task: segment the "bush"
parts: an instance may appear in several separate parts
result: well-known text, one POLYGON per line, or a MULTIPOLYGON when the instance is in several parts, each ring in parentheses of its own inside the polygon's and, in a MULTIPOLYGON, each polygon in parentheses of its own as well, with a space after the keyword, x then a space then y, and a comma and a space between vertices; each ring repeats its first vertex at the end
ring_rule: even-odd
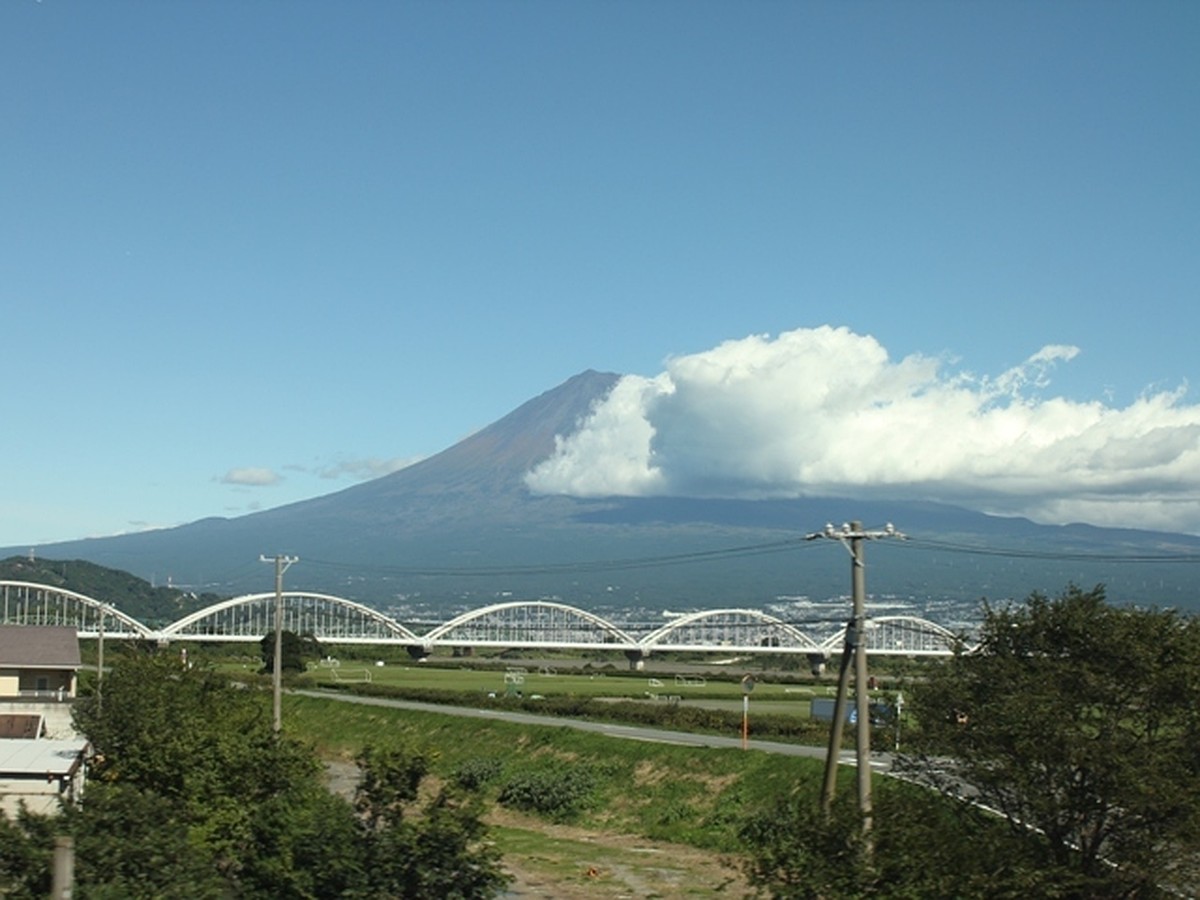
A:
POLYGON ((478 791, 498 778, 504 765, 495 757, 476 757, 463 761, 451 774, 451 780, 462 789, 469 791, 478 791))
POLYGON ((565 821, 573 818, 593 803, 597 780, 589 769, 578 766, 557 765, 552 767, 526 771, 515 774, 502 789, 497 799, 501 804, 517 810, 537 813, 557 821, 565 821))

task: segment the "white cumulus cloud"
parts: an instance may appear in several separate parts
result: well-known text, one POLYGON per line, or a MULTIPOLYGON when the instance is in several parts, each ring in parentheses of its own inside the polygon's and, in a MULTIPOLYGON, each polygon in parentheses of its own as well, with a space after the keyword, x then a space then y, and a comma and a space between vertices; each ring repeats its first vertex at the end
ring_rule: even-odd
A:
POLYGON ((526 475, 531 491, 581 496, 656 495, 731 497, 855 496, 938 500, 1050 522, 1086 521, 1098 524, 1200 531, 1200 406, 1186 404, 1183 389, 1147 394, 1125 408, 1049 396, 1053 366, 1069 363, 1080 350, 1060 345, 1045 346, 1022 364, 991 377, 950 370, 945 360, 917 355, 893 361, 877 339, 827 326, 724 342, 710 351, 669 359, 664 372, 652 378, 626 375, 574 434, 557 438, 555 454, 526 475))

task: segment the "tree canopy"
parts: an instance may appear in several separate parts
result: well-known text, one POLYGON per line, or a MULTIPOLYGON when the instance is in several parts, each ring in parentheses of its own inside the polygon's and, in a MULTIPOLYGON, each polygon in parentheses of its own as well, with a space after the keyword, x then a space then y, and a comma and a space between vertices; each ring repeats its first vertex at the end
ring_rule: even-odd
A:
MULTIPOLYGON (((280 632, 281 672, 301 673, 305 670, 307 662, 318 660, 323 656, 322 646, 313 634, 301 634, 285 629, 280 632)), ((265 673, 273 673, 275 664, 274 653, 274 632, 264 636, 259 643, 265 673)))
MULTIPOLYGON (((450 791, 420 795, 428 760, 400 745, 365 751, 359 761, 364 773, 357 804, 331 794, 322 782, 320 764, 309 747, 274 733, 265 696, 254 690, 236 687, 215 672, 182 666, 172 654, 134 656, 121 660, 105 678, 102 705, 96 697, 82 699, 76 708, 76 726, 91 739, 95 753, 82 805, 65 809, 62 827, 76 837, 76 896, 82 898, 428 898, 496 896, 506 882, 497 853, 486 842, 477 809, 450 791)), ((48 885, 45 836, 52 828, 44 818, 26 815, 12 822, 0 817, 0 893, 11 897, 44 896, 48 885)))
POLYGON ((1088 592, 1071 586, 1055 599, 1036 593, 1020 604, 985 609, 978 648, 933 667, 911 686, 909 711, 915 714, 920 754, 896 762, 915 784, 885 780, 875 793, 874 825, 868 850, 857 810, 844 795, 827 817, 818 808, 815 785, 803 787, 748 820, 741 833, 749 848, 747 873, 752 883, 779 898, 1087 898, 1143 898, 1197 895, 1200 881, 1200 710, 1193 695, 1200 682, 1200 623, 1175 612, 1109 606, 1100 587, 1088 592))
POLYGON ((1088 591, 1072 586, 1055 598, 1033 593, 1023 604, 986 609, 976 652, 959 654, 914 691, 911 709, 920 721, 923 746, 930 754, 917 763, 920 776, 998 812, 1014 831, 1038 835, 1049 861, 1095 882, 1092 895, 1125 895, 1154 892, 1161 884, 1191 892, 1196 887, 1200 854, 1200 709, 1194 694, 1200 682, 1200 622, 1171 611, 1108 606, 1102 587, 1088 591))

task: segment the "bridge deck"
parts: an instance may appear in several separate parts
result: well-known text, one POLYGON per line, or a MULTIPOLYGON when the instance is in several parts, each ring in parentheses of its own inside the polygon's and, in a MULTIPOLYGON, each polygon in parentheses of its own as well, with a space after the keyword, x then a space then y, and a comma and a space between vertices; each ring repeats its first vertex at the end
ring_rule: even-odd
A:
MULTIPOLYGON (((844 629, 831 634, 809 634, 796 625, 752 608, 703 610, 682 615, 653 630, 638 632, 582 609, 555 601, 534 600, 499 603, 470 611, 419 634, 381 612, 343 597, 292 590, 281 596, 281 628, 329 643, 399 645, 430 652, 438 647, 533 648, 564 650, 614 649, 636 657, 665 652, 760 654, 802 654, 825 657, 840 651, 845 639, 844 629)), ((252 594, 221 601, 159 629, 148 627, 106 602, 57 587, 26 582, 0 581, 0 623, 16 625, 62 625, 76 628, 80 637, 158 641, 255 642, 274 630, 276 595, 252 594)), ((962 637, 935 623, 914 616, 887 616, 871 619, 864 635, 866 652, 873 655, 948 656, 962 644, 962 637)))

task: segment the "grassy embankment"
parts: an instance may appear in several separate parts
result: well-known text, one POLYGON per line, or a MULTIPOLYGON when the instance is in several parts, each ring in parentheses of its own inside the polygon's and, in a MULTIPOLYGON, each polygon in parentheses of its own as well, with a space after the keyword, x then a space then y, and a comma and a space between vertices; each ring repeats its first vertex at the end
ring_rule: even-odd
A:
POLYGON ((312 742, 323 759, 347 764, 363 746, 405 744, 434 753, 433 774, 438 780, 466 785, 491 811, 492 835, 512 870, 547 887, 546 893, 523 893, 527 896, 627 896, 630 888, 640 886, 645 896, 729 896, 737 894, 738 827, 745 816, 784 793, 800 788, 816 793, 822 762, 736 750, 697 749, 667 744, 625 740, 552 726, 526 726, 338 702, 334 699, 286 696, 285 729, 312 742))
MULTIPOLYGON (((524 888, 540 883, 545 890, 522 890, 518 896, 567 898, 640 895, 670 897, 737 896, 746 888, 738 876, 738 828, 745 817, 783 794, 800 790, 816 799, 823 762, 754 751, 706 749, 619 739, 552 726, 528 726, 286 695, 285 730, 309 742, 344 777, 353 773, 353 758, 364 746, 406 744, 432 753, 435 780, 465 784, 490 811, 491 834, 524 888)), ((586 671, 545 668, 514 661, 473 668, 390 659, 381 667, 370 660, 320 666, 288 682, 298 687, 320 686, 466 705, 490 705, 556 714, 645 722, 676 729, 740 734, 742 692, 739 673, 707 678, 621 671, 608 667, 586 671), (505 668, 525 668, 519 686, 505 668)), ((811 698, 830 695, 830 683, 759 677, 750 699, 751 735, 823 745, 827 727, 808 718, 811 698)), ((190 655, 267 689, 260 663, 250 655, 201 646, 190 655)))
MULTIPOLYGON (((365 744, 407 743, 436 753, 434 773, 439 780, 466 783, 490 810, 491 835, 522 882, 519 896, 567 898, 641 895, 668 897, 740 896, 747 888, 739 873, 739 827, 744 819, 790 791, 804 792, 815 804, 824 762, 752 751, 704 749, 620 739, 552 726, 530 726, 292 696, 287 699, 287 727, 313 741, 322 757, 347 763, 365 744), (530 883, 543 885, 544 891, 528 891, 530 883)), ((743 691, 740 672, 715 677, 544 667, 515 660, 470 668, 389 660, 384 666, 354 661, 316 666, 294 683, 374 695, 649 724, 671 729, 740 734, 743 691)), ((831 683, 759 677, 750 696, 751 736, 823 745, 828 726, 810 719, 810 700, 832 694, 831 683)))

